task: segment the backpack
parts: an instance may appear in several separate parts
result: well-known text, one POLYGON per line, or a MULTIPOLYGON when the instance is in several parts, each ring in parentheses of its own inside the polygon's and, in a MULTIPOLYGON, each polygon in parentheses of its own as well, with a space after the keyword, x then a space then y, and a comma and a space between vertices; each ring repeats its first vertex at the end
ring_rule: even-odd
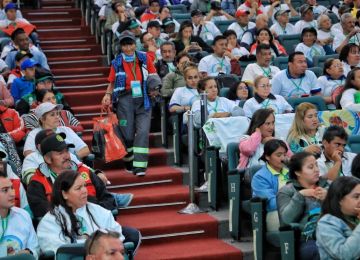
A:
POLYGON ((315 240, 316 238, 316 231, 317 223, 320 217, 321 211, 322 210, 318 207, 313 209, 308 212, 308 220, 303 229, 301 233, 302 238, 306 241, 311 240, 315 240))

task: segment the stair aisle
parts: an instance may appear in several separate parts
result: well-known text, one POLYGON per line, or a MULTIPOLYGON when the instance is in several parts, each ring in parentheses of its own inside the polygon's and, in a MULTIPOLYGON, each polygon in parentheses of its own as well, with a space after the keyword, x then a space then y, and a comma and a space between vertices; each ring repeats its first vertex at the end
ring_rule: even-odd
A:
MULTIPOLYGON (((141 231, 143 238, 141 246, 135 258, 136 260, 171 259, 243 259, 242 251, 218 239, 218 221, 208 214, 183 215, 176 212, 185 207, 189 201, 189 195, 188 186, 183 185, 183 173, 180 168, 171 167, 170 151, 160 147, 159 142, 160 135, 153 132, 150 136, 150 153, 149 168, 145 177, 138 177, 124 171, 120 161, 103 166, 111 183, 108 188, 112 192, 130 192, 135 195, 130 207, 126 209, 121 209, 117 219, 122 225, 136 227, 141 231)), ((80 10, 76 8, 74 0, 42 0, 42 8, 37 10, 24 10, 23 15, 37 26, 39 32, 42 48, 48 58, 49 65, 56 78, 56 84, 85 128, 84 139, 89 145, 92 137, 92 118, 98 115, 100 110, 100 102, 106 88, 109 69, 105 64, 100 47, 96 42, 89 29, 85 27, 80 10)))

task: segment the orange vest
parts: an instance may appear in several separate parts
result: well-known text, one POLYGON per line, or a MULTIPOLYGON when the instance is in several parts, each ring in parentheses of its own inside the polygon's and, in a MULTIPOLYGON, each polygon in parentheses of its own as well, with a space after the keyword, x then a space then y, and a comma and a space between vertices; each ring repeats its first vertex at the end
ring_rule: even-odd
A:
POLYGON ((11 179, 12 184, 15 192, 15 205, 16 207, 20 207, 20 179, 11 179))
MULTIPOLYGON (((52 184, 46 176, 42 174, 39 168, 35 171, 35 173, 31 179, 31 181, 36 181, 40 183, 44 186, 45 192, 46 197, 49 202, 51 201, 52 189, 52 184)), ((84 179, 85 181, 89 197, 90 196, 96 197, 96 191, 95 187, 92 182, 90 176, 90 169, 81 165, 78 165, 78 170, 77 170, 84 179)))

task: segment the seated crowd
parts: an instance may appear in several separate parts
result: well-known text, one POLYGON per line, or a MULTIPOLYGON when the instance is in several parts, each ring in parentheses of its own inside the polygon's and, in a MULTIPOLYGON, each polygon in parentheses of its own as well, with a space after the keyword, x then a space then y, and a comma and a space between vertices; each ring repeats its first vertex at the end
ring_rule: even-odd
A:
MULTIPOLYGON (((271 231, 295 222, 300 224, 302 237, 298 247, 301 259, 360 259, 358 224, 360 219, 360 160, 346 146, 349 137, 345 129, 339 126, 325 127, 319 123, 317 106, 306 101, 309 96, 318 96, 327 106, 328 110, 343 109, 360 112, 360 2, 350 0, 328 7, 317 4, 316 0, 306 0, 298 9, 292 5, 291 0, 279 1, 270 0, 268 6, 257 0, 246 0, 237 7, 235 1, 181 0, 151 0, 145 5, 140 1, 96 1, 99 20, 105 21, 105 30, 113 33, 112 47, 116 58, 111 62, 107 88, 102 101, 103 106, 112 105, 119 120, 119 127, 128 153, 123 159, 126 170, 137 176, 145 176, 148 165, 151 111, 158 109, 159 98, 167 100, 169 113, 194 111, 194 126, 201 127, 201 93, 207 93, 208 118, 247 117, 251 124, 239 143, 239 169, 261 165, 251 182, 253 197, 267 197, 267 230, 271 231), (295 113, 288 135, 282 140, 275 138, 275 114, 295 113), (189 9, 189 19, 179 22, 171 14, 171 6, 182 3, 189 9), (330 55, 325 61, 320 76, 312 70, 317 58, 330 55), (298 42, 291 48, 280 38, 286 35, 298 35, 298 42), (236 79, 224 86, 220 79, 231 74, 236 79), (291 105, 290 99, 304 99, 296 108, 291 105), (288 59, 285 67, 275 64, 284 58, 288 59), (332 24, 334 14, 340 23, 332 24), (219 28, 227 21, 227 28, 219 28), (291 24, 290 18, 297 20, 291 24)), ((3 225, 0 256, 27 253, 36 257, 48 250, 55 252, 62 245, 72 243, 85 243, 88 259, 99 259, 107 247, 117 254, 124 255, 123 242, 133 242, 136 251, 141 242, 141 233, 134 228, 121 226, 121 219, 114 218, 120 208, 129 206, 134 194, 111 193, 107 188, 106 172, 86 165, 90 149, 80 136, 84 129, 56 85, 35 27, 24 18, 17 6, 9 0, 2 0, 0 4, 1 49, 0 70, 0 157, 5 160, 0 163, 0 215, 3 225), (11 236, 21 241, 15 248, 11 236)), ((183 123, 188 121, 184 114, 183 123)))

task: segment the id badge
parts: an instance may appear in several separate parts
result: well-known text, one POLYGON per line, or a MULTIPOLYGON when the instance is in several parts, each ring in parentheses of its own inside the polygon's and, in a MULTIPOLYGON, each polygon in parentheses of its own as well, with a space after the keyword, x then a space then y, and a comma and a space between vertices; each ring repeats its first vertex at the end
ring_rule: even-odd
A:
POLYGON ((140 81, 131 81, 131 83, 132 97, 135 98, 142 97, 142 91, 140 81))

